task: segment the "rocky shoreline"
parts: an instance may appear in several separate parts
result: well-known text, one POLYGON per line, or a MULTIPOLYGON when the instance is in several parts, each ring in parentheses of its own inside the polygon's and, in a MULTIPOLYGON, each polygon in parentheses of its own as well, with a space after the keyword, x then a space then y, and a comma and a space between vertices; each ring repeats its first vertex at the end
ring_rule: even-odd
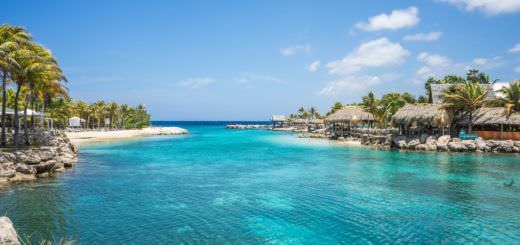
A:
POLYGON ((78 148, 73 144, 70 141, 63 132, 41 132, 32 134, 32 141, 34 146, 13 151, 4 151, 0 152, 0 183, 13 182, 29 180, 51 176, 54 173, 63 171, 67 168, 72 167, 77 161, 77 154, 78 148))
POLYGON ((440 136, 438 137, 425 134, 418 136, 392 135, 382 136, 373 136, 366 134, 359 139, 363 145, 374 146, 384 149, 397 149, 421 151, 457 152, 481 152, 504 153, 520 153, 520 141, 506 140, 485 140, 479 137, 479 138, 472 140, 462 140, 458 138, 453 138, 448 135, 440 136))

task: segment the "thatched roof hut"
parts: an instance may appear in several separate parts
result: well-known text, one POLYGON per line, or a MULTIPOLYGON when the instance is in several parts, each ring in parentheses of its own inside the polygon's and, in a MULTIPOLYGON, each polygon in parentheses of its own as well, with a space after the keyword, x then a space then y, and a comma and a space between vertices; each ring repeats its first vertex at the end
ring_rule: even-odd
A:
POLYGON ((476 110, 473 114, 473 124, 476 125, 520 125, 520 112, 515 112, 508 114, 505 107, 483 107, 476 110))
POLYGON ((360 106, 346 106, 341 109, 330 115, 325 119, 326 122, 335 123, 340 122, 363 121, 375 121, 374 116, 370 113, 366 111, 360 106))
POLYGON ((393 124, 403 126, 421 125, 428 126, 438 127, 438 128, 450 126, 453 120, 453 113, 444 106, 440 104, 407 104, 399 110, 393 115, 392 120, 393 124))
POLYGON ((283 115, 272 115, 272 117, 270 119, 271 121, 276 122, 285 122, 286 120, 285 116, 283 115))

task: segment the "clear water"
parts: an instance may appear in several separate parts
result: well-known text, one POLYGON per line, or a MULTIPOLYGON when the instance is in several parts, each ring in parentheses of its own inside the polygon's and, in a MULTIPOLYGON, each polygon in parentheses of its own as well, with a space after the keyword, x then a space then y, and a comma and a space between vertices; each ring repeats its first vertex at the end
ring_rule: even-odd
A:
POLYGON ((520 244, 520 157, 511 155, 427 153, 405 153, 375 150, 370 148, 332 145, 324 141, 300 139, 288 134, 256 130, 243 131, 225 130, 220 123, 175 123, 190 130, 190 135, 154 137, 82 146, 80 161, 74 169, 54 178, 0 188, 0 214, 9 216, 14 222, 19 233, 33 241, 67 239, 83 244, 114 243, 122 244, 233 243, 325 244, 350 243, 486 243, 520 244), (504 185, 515 179, 512 187, 504 185))

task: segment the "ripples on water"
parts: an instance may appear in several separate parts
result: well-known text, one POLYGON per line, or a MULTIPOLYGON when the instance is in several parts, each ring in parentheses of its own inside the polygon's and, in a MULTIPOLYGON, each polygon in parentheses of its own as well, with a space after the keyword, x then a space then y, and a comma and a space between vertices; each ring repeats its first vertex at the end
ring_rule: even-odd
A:
POLYGON ((520 204, 519 184, 507 188, 503 184, 516 178, 520 170, 518 156, 502 155, 407 153, 380 151, 362 147, 342 147, 318 140, 299 139, 287 134, 255 130, 245 131, 224 130, 221 125, 180 125, 188 128, 191 134, 187 136, 155 137, 136 140, 93 144, 82 148, 78 165, 72 170, 54 178, 25 183, 1 189, 0 198, 0 212, 11 217, 20 233, 31 236, 31 240, 64 238, 82 243, 273 243, 306 244, 364 243, 520 243, 520 204))

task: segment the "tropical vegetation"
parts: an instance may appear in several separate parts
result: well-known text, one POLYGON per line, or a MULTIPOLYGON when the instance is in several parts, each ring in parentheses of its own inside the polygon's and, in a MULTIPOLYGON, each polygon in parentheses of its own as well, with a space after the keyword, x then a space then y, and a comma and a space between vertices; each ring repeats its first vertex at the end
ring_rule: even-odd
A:
POLYGON ((30 145, 29 138, 30 130, 45 125, 45 118, 52 118, 55 122, 54 126, 61 127, 67 127, 70 116, 83 116, 90 119, 85 126, 91 128, 105 126, 127 128, 140 128, 148 125, 150 117, 142 104, 134 107, 112 103, 106 104, 101 101, 88 105, 84 101, 73 102, 70 98, 66 85, 67 81, 56 59, 49 49, 40 44, 35 42, 29 32, 23 27, 4 24, 0 26, 0 71, 2 98, 0 146, 7 147, 8 128, 13 127, 13 146, 18 147, 20 143, 20 134, 23 125, 23 141, 24 145, 30 145), (107 118, 108 125, 100 123, 107 118), (7 116, 12 114, 12 118, 7 116))

